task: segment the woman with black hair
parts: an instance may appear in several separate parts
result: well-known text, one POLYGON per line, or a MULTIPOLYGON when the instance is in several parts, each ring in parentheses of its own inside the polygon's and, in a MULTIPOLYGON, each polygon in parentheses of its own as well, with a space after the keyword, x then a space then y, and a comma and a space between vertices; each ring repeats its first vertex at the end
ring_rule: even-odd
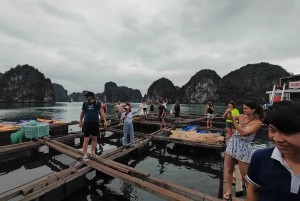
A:
POLYGON ((247 201, 264 201, 268 200, 285 201, 300 201, 300 129, 300 103, 296 103, 288 101, 282 101, 273 104, 267 111, 265 122, 269 128, 268 134, 270 139, 274 143, 275 147, 257 150, 253 155, 249 166, 246 178, 249 184, 247 190, 247 201))
POLYGON ((264 116, 264 112, 263 108, 256 103, 257 102, 248 101, 243 104, 243 110, 244 114, 240 115, 233 116, 229 111, 227 115, 228 119, 232 120, 233 124, 236 128, 236 132, 232 136, 228 143, 225 156, 226 158, 226 176, 227 190, 225 194, 224 192, 223 198, 226 200, 230 200, 234 168, 237 159, 242 178, 245 182, 247 187, 247 182, 245 178, 250 161, 252 154, 252 149, 251 142, 254 138, 256 133, 261 127, 264 116))

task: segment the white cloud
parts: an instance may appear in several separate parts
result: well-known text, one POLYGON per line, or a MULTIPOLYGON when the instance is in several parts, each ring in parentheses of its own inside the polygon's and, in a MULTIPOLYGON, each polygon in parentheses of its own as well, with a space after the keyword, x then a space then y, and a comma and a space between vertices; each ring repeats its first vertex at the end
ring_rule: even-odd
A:
POLYGON ((300 2, 295 0, 285 1, 268 0, 264 1, 220 1, 216 0, 204 1, 191 0, 185 1, 175 0, 115 1, 98 1, 94 0, 86 1, 70 0, 60 1, 56 0, 52 1, 31 0, 25 1, 12 0, 8 1, 0 0, 0 72, 4 72, 19 64, 28 64, 37 68, 54 82, 62 85, 70 93, 85 90, 91 90, 95 92, 103 92, 105 82, 112 81, 120 85, 141 90, 142 94, 146 93, 149 86, 156 80, 162 77, 169 78, 176 86, 183 86, 197 72, 202 69, 213 69, 221 76, 250 63, 267 62, 280 65, 288 71, 299 74, 300 44, 298 37, 300 30, 298 20, 300 16, 300 2))

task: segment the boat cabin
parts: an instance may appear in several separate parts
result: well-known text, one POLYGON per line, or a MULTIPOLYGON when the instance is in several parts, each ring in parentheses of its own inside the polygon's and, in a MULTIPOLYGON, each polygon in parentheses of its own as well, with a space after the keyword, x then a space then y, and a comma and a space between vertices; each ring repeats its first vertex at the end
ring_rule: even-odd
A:
POLYGON ((283 77, 279 79, 279 84, 274 85, 273 91, 267 91, 265 92, 270 95, 269 96, 270 103, 277 102, 281 100, 291 100, 296 102, 300 102, 300 74, 296 75, 292 75, 288 77, 283 77))

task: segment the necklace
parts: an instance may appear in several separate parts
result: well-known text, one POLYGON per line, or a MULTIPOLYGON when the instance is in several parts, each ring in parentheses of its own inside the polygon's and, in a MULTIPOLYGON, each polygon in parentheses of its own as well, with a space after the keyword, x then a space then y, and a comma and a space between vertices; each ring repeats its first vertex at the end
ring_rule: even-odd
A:
POLYGON ((248 123, 242 123, 241 121, 241 124, 245 125, 249 123, 255 119, 257 118, 255 116, 254 118, 247 122, 248 123))

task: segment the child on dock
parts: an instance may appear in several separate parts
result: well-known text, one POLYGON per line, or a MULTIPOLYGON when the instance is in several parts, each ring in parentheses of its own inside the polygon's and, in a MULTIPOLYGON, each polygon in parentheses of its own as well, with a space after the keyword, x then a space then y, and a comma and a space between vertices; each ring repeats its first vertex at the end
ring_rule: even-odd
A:
POLYGON ((300 104, 288 101, 282 101, 275 103, 267 110, 265 122, 269 127, 269 131, 268 133, 270 140, 274 143, 275 147, 257 150, 252 156, 246 178, 249 183, 247 190, 247 201, 256 201, 260 200, 264 201, 268 200, 285 201, 300 201, 300 123, 300 104))
POLYGON ((257 102, 248 101, 243 104, 243 109, 244 115, 238 115, 234 116, 228 111, 228 119, 232 120, 233 123, 236 129, 236 131, 231 138, 228 143, 225 156, 226 160, 226 178, 227 190, 222 197, 226 200, 230 200, 231 196, 232 183, 233 177, 234 167, 237 159, 242 178, 247 186, 247 182, 245 178, 250 161, 252 154, 252 149, 251 142, 254 138, 256 133, 261 127, 264 116, 264 112, 263 108, 256 103, 257 102), (238 124, 236 120, 239 120, 238 124))

